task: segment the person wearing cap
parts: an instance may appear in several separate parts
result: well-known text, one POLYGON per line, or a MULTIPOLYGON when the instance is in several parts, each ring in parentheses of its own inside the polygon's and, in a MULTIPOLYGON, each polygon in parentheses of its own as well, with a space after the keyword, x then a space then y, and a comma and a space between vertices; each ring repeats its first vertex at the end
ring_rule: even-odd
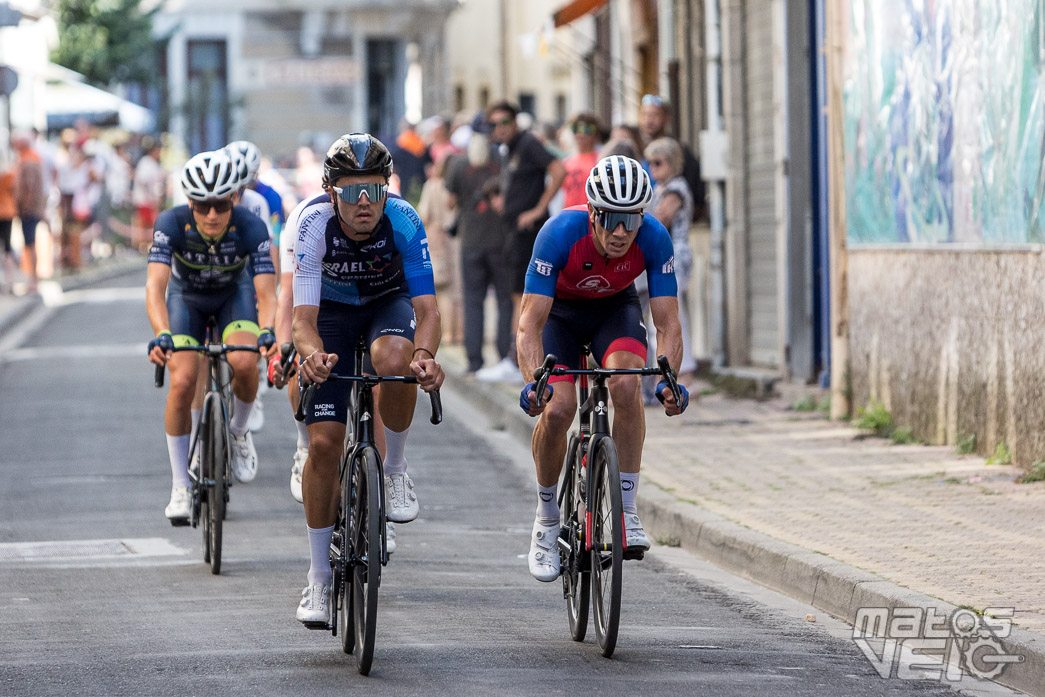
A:
MULTIPOLYGON (((639 130, 644 141, 638 145, 642 150, 657 138, 672 137, 668 132, 670 113, 670 104, 657 94, 646 94, 641 99, 639 130)), ((695 221, 703 217, 706 188, 701 176, 700 163, 688 146, 675 138, 683 152, 683 164, 682 175, 689 186, 694 202, 691 220, 695 221)), ((655 179, 656 175, 650 172, 651 176, 655 179)))

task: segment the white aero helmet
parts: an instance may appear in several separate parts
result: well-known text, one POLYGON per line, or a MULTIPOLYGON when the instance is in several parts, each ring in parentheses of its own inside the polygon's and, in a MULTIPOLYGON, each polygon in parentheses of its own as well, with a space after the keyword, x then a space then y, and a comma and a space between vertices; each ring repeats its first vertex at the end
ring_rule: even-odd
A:
POLYGON ((236 192, 240 185, 228 151, 223 150, 200 152, 192 157, 186 164, 182 173, 181 181, 184 192, 190 200, 203 201, 224 198, 236 192))
POLYGON ((249 178, 249 167, 246 159, 242 153, 228 146, 222 149, 229 158, 232 164, 232 169, 234 174, 237 179, 237 188, 242 189, 247 185, 249 178))
POLYGON ((243 140, 231 142, 226 148, 234 153, 240 154, 245 161, 248 173, 245 183, 249 185, 255 183, 257 179, 261 164, 261 153, 258 147, 251 142, 243 140))
POLYGON ((632 211, 647 207, 652 199, 652 185, 649 177, 638 161, 625 156, 613 155, 600 160, 591 170, 586 182, 585 190, 588 201, 597 209, 616 211, 632 211))

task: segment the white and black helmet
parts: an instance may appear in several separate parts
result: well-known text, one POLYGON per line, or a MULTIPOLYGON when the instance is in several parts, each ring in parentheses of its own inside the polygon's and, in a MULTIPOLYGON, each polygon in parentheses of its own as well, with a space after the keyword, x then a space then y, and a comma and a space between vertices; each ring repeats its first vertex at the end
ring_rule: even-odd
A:
POLYGON ((258 174, 261 164, 261 153, 258 147, 251 142, 243 140, 232 142, 225 147, 233 153, 237 153, 242 157, 245 162, 247 170, 247 178, 244 183, 250 185, 257 181, 258 174))
POLYGON ((190 200, 203 201, 224 198, 238 191, 239 183, 230 154, 225 149, 200 153, 192 157, 186 164, 182 173, 181 181, 184 192, 190 200))
POLYGON ((597 209, 616 211, 632 211, 647 207, 652 199, 652 185, 649 177, 638 161, 625 156, 613 155, 600 160, 591 170, 586 182, 585 191, 589 203, 597 209))

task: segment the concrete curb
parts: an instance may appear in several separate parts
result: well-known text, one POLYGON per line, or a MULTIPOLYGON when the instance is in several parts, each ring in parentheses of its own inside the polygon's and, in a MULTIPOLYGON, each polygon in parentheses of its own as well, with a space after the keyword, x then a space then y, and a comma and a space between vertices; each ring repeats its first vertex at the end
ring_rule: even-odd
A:
MULTIPOLYGON (((860 608, 893 608, 901 607, 934 608, 938 614, 948 616, 958 608, 939 599, 904 588, 875 575, 798 546, 775 539, 732 522, 650 485, 645 485, 638 494, 637 503, 646 529, 652 538, 662 543, 680 547, 726 570, 804 602, 852 625, 860 608)), ((498 426, 525 442, 530 440, 535 422, 520 411, 506 389, 470 378, 456 378, 447 382, 447 386, 482 410, 498 426)), ((1021 629, 1013 629, 1009 637, 999 639, 1003 653, 1024 656, 1023 662, 1007 666, 996 682, 1029 694, 1045 696, 1045 639, 1021 629)), ((464 368, 447 352, 440 356, 461 372, 464 368)))

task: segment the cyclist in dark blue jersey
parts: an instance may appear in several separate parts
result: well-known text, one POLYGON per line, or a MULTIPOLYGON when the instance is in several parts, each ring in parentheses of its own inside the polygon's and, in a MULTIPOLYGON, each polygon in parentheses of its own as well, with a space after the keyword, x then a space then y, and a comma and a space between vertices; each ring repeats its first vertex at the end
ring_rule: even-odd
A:
MULTIPOLYGON (((307 382, 324 383, 339 360, 344 362, 338 372, 352 371, 351 356, 360 336, 366 339, 373 368, 377 374, 415 374, 423 391, 439 389, 445 375, 435 357, 442 334, 424 228, 416 211, 404 200, 388 196, 388 180, 392 172, 392 159, 385 145, 368 134, 353 133, 342 136, 331 147, 324 162, 325 195, 315 197, 299 212, 296 232, 288 229, 285 234, 296 234, 296 267, 293 284, 293 340, 302 359, 299 370, 307 382)), ((302 488, 312 561, 296 617, 307 625, 329 622, 331 571, 328 552, 339 501, 338 463, 342 450, 347 418, 347 382, 321 384, 306 415, 310 449, 303 473, 302 488)), ((417 390, 409 384, 389 383, 382 386, 378 406, 384 424, 385 446, 384 462, 386 515, 391 522, 404 523, 415 519, 419 510, 403 451, 414 411, 417 390)))
MULTIPOLYGON (((169 368, 170 384, 165 413, 165 427, 173 481, 171 501, 164 512, 174 525, 186 524, 190 514, 190 481, 187 472, 192 433, 199 416, 191 412, 200 361, 194 352, 171 353, 170 348, 203 343, 207 321, 213 317, 224 344, 259 344, 265 357, 271 352, 275 306, 275 280, 267 229, 262 221, 246 209, 234 206, 238 184, 229 156, 224 150, 197 154, 185 166, 181 183, 190 203, 167 210, 157 218, 147 272, 146 303, 149 319, 156 336, 149 346, 149 361, 169 368), (258 329, 259 315, 265 330, 258 329)), ((235 407, 230 426, 234 476, 245 483, 256 476, 257 458, 246 424, 258 389, 257 357, 250 352, 229 353, 235 407)))
MULTIPOLYGON (((595 360, 603 367, 613 369, 636 369, 645 367, 647 342, 634 279, 644 272, 648 280, 658 344, 676 371, 682 356, 682 341, 670 234, 654 216, 643 212, 651 199, 651 181, 636 160, 613 155, 598 162, 586 181, 587 206, 568 208, 542 226, 528 269, 517 340, 519 365, 525 379, 530 380, 548 352, 557 356, 561 367, 579 368, 583 346, 589 343, 595 360)), ((529 571, 540 581, 552 581, 559 576, 559 513, 555 489, 566 454, 568 432, 578 408, 572 376, 551 377, 550 383, 570 382, 557 391, 549 384, 539 408, 532 381, 522 389, 520 405, 530 416, 542 415, 534 430, 533 447, 539 497, 528 560, 529 571)), ((627 548, 647 550, 650 545, 634 506, 646 425, 638 375, 612 376, 607 383, 614 408, 612 435, 618 451, 627 548)), ((680 414, 688 404, 688 394, 681 384, 682 403, 677 405, 665 381, 657 387, 668 416, 680 414)))

